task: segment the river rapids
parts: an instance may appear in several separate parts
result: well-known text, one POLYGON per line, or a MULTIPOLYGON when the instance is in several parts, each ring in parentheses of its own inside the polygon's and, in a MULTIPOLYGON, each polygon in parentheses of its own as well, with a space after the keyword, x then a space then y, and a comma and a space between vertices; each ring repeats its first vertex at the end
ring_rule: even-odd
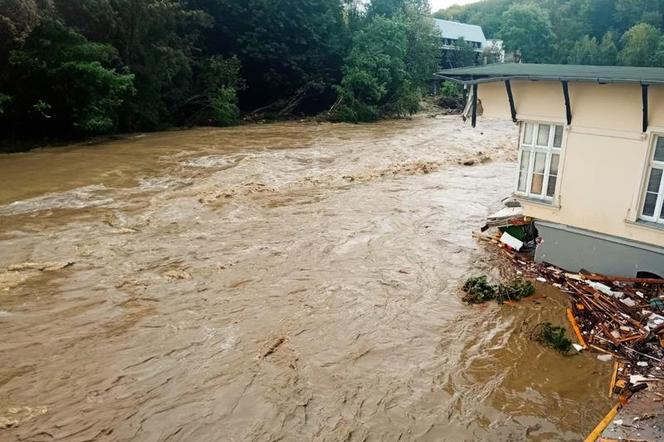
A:
POLYGON ((0 156, 0 440, 16 441, 305 441, 579 441, 611 407, 606 397, 609 367, 590 355, 562 356, 529 340, 528 331, 542 320, 564 325, 565 298, 552 288, 538 284, 535 297, 515 305, 468 306, 461 302, 460 286, 467 277, 486 273, 498 278, 503 264, 499 255, 471 237, 512 188, 516 171, 515 125, 506 122, 480 121, 477 130, 466 126, 458 117, 417 118, 364 125, 300 122, 248 125, 224 129, 205 128, 134 136, 98 143, 0 156))

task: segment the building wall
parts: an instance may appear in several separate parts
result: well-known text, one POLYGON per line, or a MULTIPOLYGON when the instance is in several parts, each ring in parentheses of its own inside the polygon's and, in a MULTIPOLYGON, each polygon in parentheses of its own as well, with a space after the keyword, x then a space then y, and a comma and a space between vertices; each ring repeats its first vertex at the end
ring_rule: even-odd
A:
MULTIPOLYGON (((572 126, 566 127, 561 160, 561 173, 554 202, 550 204, 521 199, 526 215, 534 218, 664 247, 664 226, 659 227, 637 222, 642 202, 642 194, 649 162, 654 134, 664 135, 664 86, 650 86, 650 128, 646 134, 641 134, 642 116, 641 89, 639 85, 626 85, 586 83, 569 83, 572 116, 572 126)), ((537 121, 565 124, 565 109, 561 83, 552 81, 513 81, 512 86, 518 119, 522 121, 537 121)), ((511 118, 504 82, 479 84, 478 96, 482 103, 485 117, 507 119, 511 118)))
POLYGON ((571 271, 577 272, 583 270, 587 270, 607 275, 617 275, 635 277, 645 274, 649 277, 656 275, 664 278, 664 255, 661 248, 642 243, 622 239, 568 226, 540 221, 536 221, 536 226, 540 234, 544 238, 544 242, 537 247, 535 258, 538 262, 546 262, 571 271))

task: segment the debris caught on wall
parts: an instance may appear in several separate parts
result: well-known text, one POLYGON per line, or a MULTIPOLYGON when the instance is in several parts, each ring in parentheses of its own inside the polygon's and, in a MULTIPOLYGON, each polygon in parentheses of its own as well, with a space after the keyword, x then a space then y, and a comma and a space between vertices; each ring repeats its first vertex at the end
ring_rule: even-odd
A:
POLYGON ((518 277, 551 284, 567 295, 571 304, 565 313, 574 339, 573 346, 577 351, 588 350, 598 354, 598 359, 615 364, 609 390, 610 396, 617 395, 623 398, 631 396, 637 390, 659 382, 664 388, 664 280, 649 278, 629 278, 609 276, 586 272, 570 273, 552 265, 534 262, 531 253, 536 241, 532 231, 532 220, 523 217, 518 207, 507 207, 490 217, 482 232, 497 226, 493 235, 478 233, 475 237, 498 246, 510 261, 518 277), (514 235, 508 229, 523 229, 514 235), (526 247, 521 250, 517 241, 522 242, 526 247), (522 239, 516 238, 519 234, 523 235, 522 239), (505 242, 506 234, 510 239, 505 242))

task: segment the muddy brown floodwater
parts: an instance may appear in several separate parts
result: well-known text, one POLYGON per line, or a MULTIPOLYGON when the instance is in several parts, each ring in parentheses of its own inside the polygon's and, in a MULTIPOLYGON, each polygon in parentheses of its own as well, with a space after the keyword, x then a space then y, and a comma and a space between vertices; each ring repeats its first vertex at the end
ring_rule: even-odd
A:
POLYGON ((0 156, 0 440, 39 441, 137 440, 264 441, 341 440, 522 441, 580 440, 610 408, 606 395, 609 367, 586 354, 566 358, 531 342, 527 332, 542 319, 564 324, 565 299, 553 289, 540 285, 534 298, 514 306, 465 306, 458 287, 467 276, 480 273, 499 274, 500 260, 470 235, 511 190, 514 174, 514 125, 484 120, 475 131, 455 117, 421 118, 368 125, 336 125, 299 122, 159 133, 103 143, 0 156))

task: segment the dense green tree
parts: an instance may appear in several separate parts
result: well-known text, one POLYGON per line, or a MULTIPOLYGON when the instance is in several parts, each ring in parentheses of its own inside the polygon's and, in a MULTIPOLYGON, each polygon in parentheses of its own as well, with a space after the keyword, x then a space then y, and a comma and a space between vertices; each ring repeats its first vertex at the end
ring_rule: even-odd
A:
POLYGON ((660 39, 660 32, 650 24, 641 23, 632 27, 623 35, 622 40, 623 48, 619 54, 620 62, 625 65, 634 66, 650 66, 654 64, 656 54, 660 39))
POLYGON ((164 0, 0 0, 0 123, 11 126, 15 135, 71 135, 123 130, 150 130, 173 125, 230 124, 240 119, 240 109, 248 111, 258 108, 264 114, 316 113, 328 109, 337 101, 348 109, 361 102, 374 116, 349 119, 356 120, 411 113, 418 108, 419 99, 438 64, 439 52, 427 0, 164 0))
POLYGON ((432 15, 435 18, 448 20, 455 21, 459 21, 468 22, 467 18, 471 10, 468 8, 457 4, 453 4, 453 5, 445 9, 434 11, 432 15))
POLYGON ((621 35, 630 27, 641 22, 646 22, 659 28, 664 24, 662 16, 664 9, 664 0, 656 0, 514 0, 484 0, 472 4, 461 6, 453 6, 445 10, 437 11, 434 15, 439 17, 481 25, 488 36, 495 37, 503 24, 502 15, 510 8, 517 5, 536 5, 547 13, 548 18, 560 41, 572 41, 572 48, 574 43, 586 35, 600 39, 606 32, 611 31, 621 35))
POLYGON ((243 88, 243 82, 240 77, 241 64, 236 57, 226 58, 219 56, 213 56, 202 61, 196 70, 195 83, 195 89, 199 93, 191 97, 183 107, 183 121, 190 125, 228 125, 237 122, 240 116, 240 111, 238 105, 238 91, 243 88))
POLYGON ((429 14, 429 10, 428 1, 425 2, 417 1, 414 8, 407 9, 396 18, 404 23, 406 31, 407 41, 406 64, 409 74, 416 87, 423 89, 428 82, 432 79, 432 75, 438 68, 440 64, 440 56, 439 43, 441 38, 439 29, 435 26, 432 19, 429 14), (423 3, 426 3, 426 13, 418 6, 423 3))
POLYGON ((502 15, 512 6, 513 0, 487 0, 464 6, 453 6, 445 10, 435 12, 434 17, 445 19, 481 25, 486 35, 490 37, 495 37, 498 33, 502 24, 502 15))
POLYGON ((542 9, 531 4, 523 5, 516 4, 506 11, 503 15, 503 23, 500 29, 500 36, 504 39, 506 50, 521 53, 522 61, 535 62, 542 62, 547 60, 553 34, 547 13, 542 9))
POLYGON ((353 48, 347 60, 343 79, 338 89, 340 102, 334 116, 341 120, 358 122, 376 120, 385 112, 383 107, 387 105, 390 98, 398 93, 405 98, 398 103, 406 108, 398 109, 404 113, 415 110, 416 106, 413 102, 417 100, 416 91, 411 89, 412 84, 408 82, 408 75, 405 62, 407 41, 405 29, 402 24, 378 15, 362 30, 358 32, 353 41, 353 48))
POLYGON ((115 49, 108 45, 89 42, 85 37, 55 21, 46 21, 33 30, 22 48, 11 53, 7 84, 14 93, 2 116, 16 128, 27 128, 33 135, 42 132, 57 132, 70 135, 74 133, 85 134, 109 132, 114 129, 118 120, 118 108, 133 91, 133 75, 126 73, 119 63, 115 49))
POLYGON ((576 42, 569 55, 567 61, 571 64, 602 65, 612 65, 616 64, 618 51, 612 33, 607 32, 599 43, 596 38, 586 35, 580 40, 576 42))
POLYGON ((577 41, 568 57, 569 64, 586 64, 591 65, 598 64, 599 54, 599 45, 595 37, 590 38, 587 34, 581 40, 577 41))
MULTIPOLYGON (((80 134, 119 130, 148 130, 174 125, 229 124, 240 120, 240 110, 283 115, 316 113, 333 107, 333 116, 358 122, 414 112, 441 55, 436 47, 436 34, 428 16, 429 2, 425 0, 0 0, 0 123, 11 127, 15 134, 80 134)), ((524 62, 536 62, 664 66, 663 0, 486 0, 437 12, 434 16, 481 25, 488 38, 502 38, 507 51, 520 53, 524 62)), ((448 53, 444 66, 474 65, 478 56, 461 40, 457 51, 448 53)))
POLYGON ((613 65, 617 64, 618 54, 618 49, 615 40, 613 32, 607 32, 602 38, 599 47, 599 55, 597 59, 597 64, 606 66, 613 65))
POLYGON ((655 27, 661 26, 662 22, 661 7, 660 0, 620 0, 615 3, 615 23, 618 31, 622 32, 629 28, 631 24, 643 22, 650 24, 655 27))
POLYGON ((212 24, 212 18, 203 11, 191 8, 183 0, 53 0, 58 14, 68 25, 92 40, 109 44, 116 48, 121 59, 135 75, 136 94, 123 102, 121 126, 126 130, 153 129, 175 124, 184 124, 185 107, 190 113, 192 104, 201 93, 196 87, 197 68, 203 68, 206 64, 199 60, 201 53, 197 44, 200 32, 212 24))
POLYGON ((9 90, 9 59, 10 51, 21 46, 34 29, 38 27, 41 22, 52 16, 53 12, 53 6, 50 0, 0 0, 0 115, 5 113, 6 109, 12 101, 13 90, 9 90))
POLYGON ((617 1, 613 0, 578 0, 579 10, 577 15, 569 16, 570 20, 576 20, 583 25, 587 33, 599 39, 602 36, 609 30, 614 28, 615 9, 617 1))
POLYGON ((454 50, 445 51, 443 63, 446 68, 452 68, 476 65, 478 61, 478 57, 473 47, 462 37, 457 40, 454 50))
POLYGON ((377 16, 391 17, 408 12, 414 12, 421 15, 429 15, 430 6, 428 0, 373 0, 368 4, 367 16, 370 18, 377 16))
POLYGON ((410 11, 411 16, 398 15, 392 18, 388 18, 381 15, 374 16, 354 37, 351 51, 346 61, 343 80, 338 88, 339 100, 333 111, 333 117, 340 120, 357 122, 362 121, 372 121, 385 116, 401 116, 416 113, 427 80, 430 79, 436 65, 437 40, 431 20, 423 17, 415 11, 410 11))
POLYGON ((584 23, 577 19, 582 12, 585 0, 541 0, 537 2, 538 12, 543 12, 543 17, 547 19, 550 24, 550 28, 555 35, 551 35, 549 43, 553 46, 563 46, 571 49, 574 43, 582 38, 589 33, 584 23))
POLYGON ((192 6, 207 11, 215 20, 214 25, 204 33, 206 50, 213 53, 237 56, 242 64, 242 76, 246 81, 247 87, 241 95, 244 109, 252 109, 296 96, 301 96, 300 105, 304 110, 319 111, 333 103, 335 94, 332 86, 340 81, 342 73, 341 69, 350 39, 344 17, 345 13, 354 15, 358 13, 350 3, 347 10, 339 0, 190 0, 192 6))
POLYGON ((19 44, 29 36, 33 29, 37 27, 43 20, 51 15, 53 11, 53 6, 50 0, 0 0, 0 50, 7 50, 14 45, 19 44))
POLYGON ((522 51, 523 61, 536 62, 567 63, 662 65, 660 55, 664 55, 664 51, 660 51, 653 33, 640 28, 634 31, 630 28, 641 24, 649 25, 659 32, 664 24, 664 0, 486 0, 463 6, 454 6, 434 14, 439 17, 458 20, 482 26, 487 36, 503 38, 508 49, 522 51))
POLYGON ((211 24, 211 18, 201 11, 189 9, 179 0, 111 0, 116 15, 112 43, 118 50, 123 61, 136 76, 135 84, 137 92, 134 97, 123 106, 123 116, 122 125, 130 130, 145 129, 154 129, 164 126, 184 123, 176 117, 181 114, 182 107, 197 93, 193 88, 197 53, 196 41, 202 29, 211 24))
POLYGON ((664 67, 664 35, 660 37, 657 48, 652 61, 653 66, 664 67))
POLYGON ((5 113, 5 108, 11 103, 12 99, 13 98, 8 95, 0 93, 0 116, 5 113))
POLYGON ((78 31, 91 40, 111 44, 118 48, 116 39, 122 31, 123 26, 120 20, 120 8, 127 7, 126 3, 114 0, 50 0, 54 2, 55 7, 64 23, 78 31))
POLYGON ((4 114, 12 101, 14 92, 9 84, 9 56, 11 50, 20 47, 35 28, 44 20, 51 16, 53 12, 53 7, 49 0, 0 0, 0 117, 4 114))

